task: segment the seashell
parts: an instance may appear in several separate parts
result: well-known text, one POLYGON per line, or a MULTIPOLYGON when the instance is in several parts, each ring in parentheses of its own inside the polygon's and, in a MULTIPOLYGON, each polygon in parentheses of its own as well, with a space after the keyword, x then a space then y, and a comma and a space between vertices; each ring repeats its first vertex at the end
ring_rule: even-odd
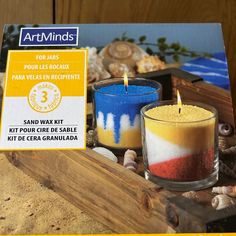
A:
POLYGON ((232 197, 236 197, 236 186, 224 186, 220 187, 213 187, 212 191, 213 193, 224 194, 232 197))
POLYGON ((166 68, 165 63, 158 58, 160 57, 155 56, 151 56, 147 55, 149 56, 145 56, 140 60, 136 63, 137 67, 137 71, 140 73, 145 73, 155 71, 161 70, 166 68))
POLYGON ((5 76, 5 73, 0 72, 0 89, 3 90, 4 86, 4 82, 5 78, 4 80, 5 76))
POLYGON ((218 125, 218 130, 220 135, 225 136, 229 136, 233 133, 233 129, 231 125, 227 123, 222 123, 218 125))
POLYGON ((137 155, 135 151, 131 150, 128 149, 125 153, 124 156, 124 161, 123 166, 128 169, 134 172, 138 171, 137 170, 138 165, 137 164, 135 161, 137 159, 137 155))
POLYGON ((106 68, 112 63, 117 62, 121 62, 119 63, 125 64, 133 68, 135 67, 137 61, 142 60, 143 56, 148 55, 143 49, 136 45, 136 44, 124 41, 116 41, 109 44, 102 49, 98 54, 104 58, 103 62, 106 68))
POLYGON ((94 131, 93 130, 89 130, 87 133, 86 138, 86 145, 90 147, 93 146, 94 142, 94 131))
POLYGON ((103 64, 103 58, 97 54, 97 49, 94 47, 86 47, 87 50, 88 48, 88 80, 89 84, 100 80, 109 78, 111 77, 110 73, 106 70, 103 64))
POLYGON ((106 148, 100 147, 96 147, 91 150, 93 150, 98 153, 106 157, 106 158, 111 160, 115 162, 118 162, 118 158, 114 155, 115 154, 106 148))
POLYGON ((109 70, 109 71, 113 77, 123 77, 125 72, 126 74, 127 72, 127 76, 130 77, 134 77, 135 75, 134 70, 127 65, 122 63, 117 62, 113 62, 115 63, 112 63, 108 66, 109 70))
POLYGON ((218 195, 213 198, 211 203, 213 208, 215 208, 217 210, 223 209, 233 205, 235 205, 235 201, 233 199, 226 195, 222 194, 218 195))
POLYGON ((188 191, 190 192, 186 192, 181 195, 184 196, 186 198, 194 200, 194 201, 198 201, 199 199, 199 198, 196 191, 188 191))

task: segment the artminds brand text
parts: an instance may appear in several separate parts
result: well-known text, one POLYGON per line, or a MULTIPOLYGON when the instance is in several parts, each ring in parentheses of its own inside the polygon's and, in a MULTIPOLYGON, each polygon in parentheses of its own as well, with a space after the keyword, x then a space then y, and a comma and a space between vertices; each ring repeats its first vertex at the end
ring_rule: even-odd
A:
POLYGON ((58 42, 70 41, 70 42, 74 40, 74 35, 67 32, 68 33, 61 35, 62 34, 57 34, 54 32, 52 32, 48 34, 44 33, 40 33, 34 34, 27 33, 24 38, 23 41, 28 41, 33 42, 35 41, 40 42, 49 41, 58 42))
POLYGON ((36 27, 34 28, 22 28, 20 34, 19 46, 78 46, 78 38, 79 28, 77 27, 40 27, 36 27))

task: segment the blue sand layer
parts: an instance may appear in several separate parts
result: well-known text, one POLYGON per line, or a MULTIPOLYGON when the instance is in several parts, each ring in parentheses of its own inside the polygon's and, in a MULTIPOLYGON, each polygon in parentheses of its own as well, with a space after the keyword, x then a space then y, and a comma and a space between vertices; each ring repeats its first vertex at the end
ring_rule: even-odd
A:
POLYGON ((98 117, 98 112, 102 112, 104 116, 104 126, 106 130, 106 122, 108 113, 112 113, 114 117, 114 122, 115 142, 119 144, 120 134, 120 120, 121 116, 125 114, 129 116, 132 127, 134 124, 135 116, 140 115, 140 111, 142 107, 159 99, 159 95, 156 88, 146 86, 130 85, 128 87, 128 92, 127 94, 123 84, 115 84, 117 85, 112 85, 100 88, 98 92, 95 92, 94 96, 95 100, 95 107, 96 117, 98 117), (113 96, 117 94, 119 96, 113 96))

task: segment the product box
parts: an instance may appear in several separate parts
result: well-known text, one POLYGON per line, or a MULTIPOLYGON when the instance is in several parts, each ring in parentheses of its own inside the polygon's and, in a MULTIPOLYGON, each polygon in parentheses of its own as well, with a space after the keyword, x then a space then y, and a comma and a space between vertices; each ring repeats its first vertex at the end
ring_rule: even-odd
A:
POLYGON ((0 233, 36 234, 121 233, 216 233, 235 232, 236 208, 235 138, 234 129, 235 125, 231 96, 227 62, 221 28, 220 24, 210 23, 208 24, 91 24, 69 25, 5 25, 4 29, 0 63, 3 95, 0 148, 4 151, 0 160, 8 171, 4 176, 2 204, 4 221, 0 233), (18 186, 26 186, 27 176, 32 177, 37 183, 30 179, 28 186, 30 195, 18 186), (18 169, 22 170, 18 181, 8 186, 8 182, 18 174, 18 169), (24 202, 21 210, 16 204, 20 199, 24 202), (21 217, 17 219, 16 211, 22 211, 21 217))

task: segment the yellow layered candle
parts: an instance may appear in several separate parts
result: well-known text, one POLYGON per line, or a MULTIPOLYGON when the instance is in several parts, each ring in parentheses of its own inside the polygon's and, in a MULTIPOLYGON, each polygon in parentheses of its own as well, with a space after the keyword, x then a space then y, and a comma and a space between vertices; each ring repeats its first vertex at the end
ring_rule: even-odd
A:
POLYGON ((191 105, 183 105, 180 111, 178 105, 165 105, 153 108, 145 112, 145 137, 147 149, 147 154, 150 172, 155 175, 164 178, 185 181, 202 179, 211 173, 213 168, 215 137, 215 128, 216 118, 212 112, 200 107, 191 105))

